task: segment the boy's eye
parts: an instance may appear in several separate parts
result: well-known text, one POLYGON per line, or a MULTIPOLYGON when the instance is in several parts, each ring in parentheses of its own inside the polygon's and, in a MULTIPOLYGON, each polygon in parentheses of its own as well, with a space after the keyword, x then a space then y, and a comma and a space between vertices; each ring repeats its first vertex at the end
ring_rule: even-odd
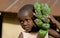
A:
POLYGON ((27 22, 31 21, 29 20, 31 19, 26 19, 27 22))
POLYGON ((25 20, 28 21, 28 19, 25 20))
POLYGON ((23 23, 23 21, 20 22, 23 23))
POLYGON ((21 25, 23 22, 21 19, 20 21, 21 25))

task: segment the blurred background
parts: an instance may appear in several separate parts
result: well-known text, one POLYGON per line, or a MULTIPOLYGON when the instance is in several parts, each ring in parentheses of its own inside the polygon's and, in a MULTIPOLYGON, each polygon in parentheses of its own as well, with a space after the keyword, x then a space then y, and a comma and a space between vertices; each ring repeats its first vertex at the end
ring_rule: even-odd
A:
POLYGON ((46 3, 50 6, 51 10, 51 14, 60 22, 59 18, 60 20, 60 0, 0 0, 0 20, 1 34, 1 38, 18 38, 19 35, 22 30, 23 32, 23 30, 20 25, 17 17, 17 14, 20 8, 21 8, 26 4, 33 4, 37 1, 40 3, 46 3))

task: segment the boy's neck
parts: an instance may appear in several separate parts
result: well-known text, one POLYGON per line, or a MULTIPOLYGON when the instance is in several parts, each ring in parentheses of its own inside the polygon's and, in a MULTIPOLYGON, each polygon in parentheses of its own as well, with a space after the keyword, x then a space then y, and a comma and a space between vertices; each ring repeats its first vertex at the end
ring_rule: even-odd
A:
POLYGON ((32 26, 34 27, 32 29, 30 32, 34 32, 35 33, 39 31, 41 29, 37 27, 32 26))
POLYGON ((39 27, 35 27, 33 26, 31 31, 27 32, 29 31, 25 31, 25 32, 30 33, 36 33, 41 29, 39 27))

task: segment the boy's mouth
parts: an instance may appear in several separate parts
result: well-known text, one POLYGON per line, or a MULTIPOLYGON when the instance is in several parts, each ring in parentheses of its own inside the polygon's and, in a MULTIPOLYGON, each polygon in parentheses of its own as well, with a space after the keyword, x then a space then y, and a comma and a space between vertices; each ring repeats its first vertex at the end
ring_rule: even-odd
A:
POLYGON ((28 28, 24 29, 28 32, 32 30, 28 28))
POLYGON ((27 30, 31 30, 30 27, 24 27, 24 30, 29 31, 27 30))
POLYGON ((29 27, 25 27, 25 29, 31 29, 29 27))

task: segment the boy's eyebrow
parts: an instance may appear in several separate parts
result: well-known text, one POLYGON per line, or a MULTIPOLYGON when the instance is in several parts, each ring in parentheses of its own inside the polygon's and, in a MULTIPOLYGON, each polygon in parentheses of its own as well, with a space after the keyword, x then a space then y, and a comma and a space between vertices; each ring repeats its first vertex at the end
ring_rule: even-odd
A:
POLYGON ((18 18, 19 21, 22 21, 20 20, 22 19, 18 18))

